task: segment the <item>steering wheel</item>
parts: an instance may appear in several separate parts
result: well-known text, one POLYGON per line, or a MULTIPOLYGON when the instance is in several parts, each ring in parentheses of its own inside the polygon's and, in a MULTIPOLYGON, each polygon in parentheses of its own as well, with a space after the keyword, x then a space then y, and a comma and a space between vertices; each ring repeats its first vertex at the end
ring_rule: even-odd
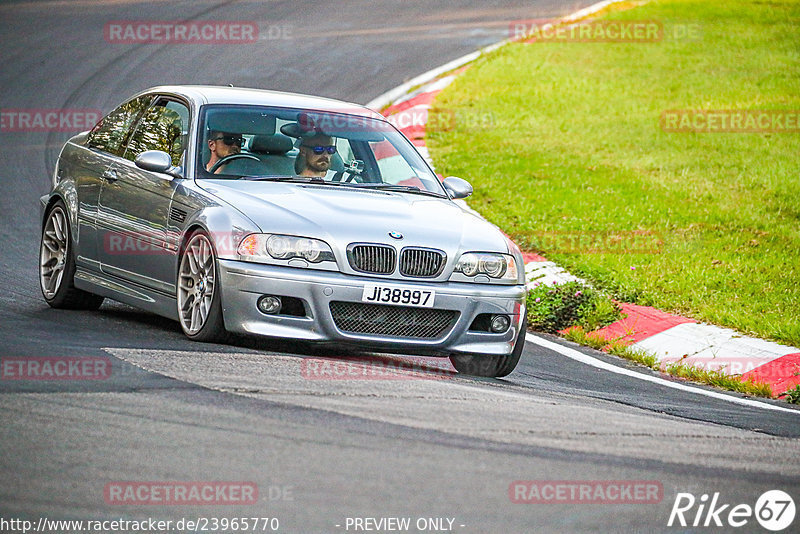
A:
POLYGON ((217 169, 222 166, 236 159, 250 159, 260 161, 259 158, 250 154, 243 154, 233 154, 222 158, 217 161, 211 168, 208 172, 214 174, 217 169))

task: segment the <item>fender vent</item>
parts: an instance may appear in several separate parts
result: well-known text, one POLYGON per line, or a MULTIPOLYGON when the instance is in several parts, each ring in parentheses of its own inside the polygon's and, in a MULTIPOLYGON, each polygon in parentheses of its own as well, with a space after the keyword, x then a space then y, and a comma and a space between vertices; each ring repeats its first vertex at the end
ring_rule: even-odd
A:
POLYGON ((178 223, 183 223, 187 215, 187 212, 175 207, 170 207, 170 220, 174 221, 178 223))

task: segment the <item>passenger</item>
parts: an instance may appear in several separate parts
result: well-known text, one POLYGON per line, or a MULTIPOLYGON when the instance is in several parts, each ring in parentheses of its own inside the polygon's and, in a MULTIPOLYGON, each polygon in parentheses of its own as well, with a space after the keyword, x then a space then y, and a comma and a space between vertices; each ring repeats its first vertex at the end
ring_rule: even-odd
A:
POLYGON ((336 146, 332 137, 318 133, 311 137, 303 137, 299 149, 295 164, 295 170, 297 174, 302 176, 321 177, 325 178, 330 173, 335 176, 335 172, 331 170, 332 157, 336 152, 336 146))
MULTIPOLYGON (((210 172, 214 165, 220 160, 225 157, 239 153, 244 142, 242 134, 237 134, 211 130, 208 140, 208 145, 211 155, 209 160, 206 166, 206 170, 210 172)), ((225 165, 223 165, 214 170, 215 174, 223 172, 225 165)))

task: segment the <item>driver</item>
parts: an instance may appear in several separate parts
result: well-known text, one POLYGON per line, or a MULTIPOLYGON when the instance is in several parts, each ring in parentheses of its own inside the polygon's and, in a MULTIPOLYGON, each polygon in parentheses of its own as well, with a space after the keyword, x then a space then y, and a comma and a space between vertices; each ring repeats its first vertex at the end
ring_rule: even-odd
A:
POLYGON ((332 157, 336 152, 336 146, 332 137, 321 133, 318 133, 310 137, 303 137, 299 149, 299 153, 296 159, 295 166, 296 173, 301 176, 321 177, 325 178, 330 173, 335 176, 336 172, 331 170, 331 163, 332 157))
MULTIPOLYGON (((208 141, 208 145, 211 155, 209 160, 206 166, 206 170, 210 172, 214 165, 222 158, 232 155, 239 154, 244 141, 242 134, 237 134, 212 130, 209 135, 208 141)), ((222 172, 225 166, 224 164, 214 171, 217 174, 222 172)))

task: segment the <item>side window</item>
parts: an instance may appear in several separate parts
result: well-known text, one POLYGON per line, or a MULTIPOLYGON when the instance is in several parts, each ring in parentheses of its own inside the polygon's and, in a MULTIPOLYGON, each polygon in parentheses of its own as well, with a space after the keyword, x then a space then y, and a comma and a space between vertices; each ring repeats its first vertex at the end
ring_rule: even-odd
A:
POLYGON ((132 161, 141 153, 148 150, 162 150, 171 156, 173 166, 182 166, 183 155, 187 145, 189 121, 189 110, 185 105, 178 102, 161 98, 145 112, 129 142, 124 157, 132 161))
POLYGON ((98 123, 89 134, 88 141, 88 146, 122 157, 126 141, 137 120, 152 99, 152 95, 144 95, 123 104, 111 112, 98 123))

